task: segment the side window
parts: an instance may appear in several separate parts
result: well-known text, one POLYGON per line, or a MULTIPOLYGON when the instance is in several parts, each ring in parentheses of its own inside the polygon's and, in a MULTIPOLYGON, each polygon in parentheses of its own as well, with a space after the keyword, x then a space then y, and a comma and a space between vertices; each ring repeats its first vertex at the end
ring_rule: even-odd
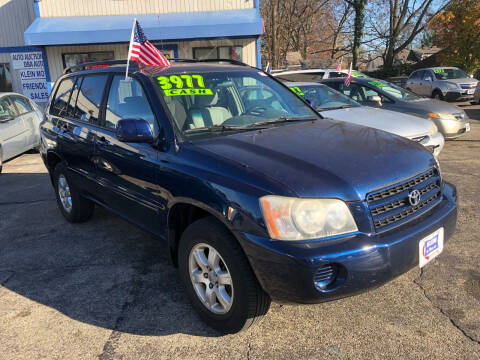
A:
POLYGON ((108 75, 92 75, 84 77, 80 85, 80 78, 77 82, 77 85, 72 94, 72 100, 76 95, 76 104, 74 112, 74 117, 81 120, 95 124, 99 124, 100 108, 106 83, 107 83, 108 75))
POLYGON ((110 89, 107 103, 106 116, 106 122, 105 126, 114 129, 120 119, 135 118, 140 118, 145 120, 150 123, 152 129, 155 129, 155 118, 140 82, 134 79, 125 80, 124 76, 114 76, 110 89))
POLYGON ((17 113, 13 104, 9 101, 10 100, 6 97, 0 99, 0 118, 13 117, 17 116, 17 113))
POLYGON ((16 96, 9 97, 15 105, 18 111, 19 115, 20 115, 33 111, 33 110, 30 104, 26 99, 16 96))
POLYGON ((74 78, 67 78, 62 80, 58 87, 56 92, 55 97, 50 108, 50 114, 57 116, 67 116, 67 110, 71 92, 74 85, 74 78))
POLYGON ((418 76, 419 72, 417 71, 414 72, 410 75, 409 80, 413 80, 417 78, 418 78, 418 76))
POLYGON ((433 76, 431 72, 427 70, 425 70, 423 76, 423 80, 428 80, 433 81, 433 76))

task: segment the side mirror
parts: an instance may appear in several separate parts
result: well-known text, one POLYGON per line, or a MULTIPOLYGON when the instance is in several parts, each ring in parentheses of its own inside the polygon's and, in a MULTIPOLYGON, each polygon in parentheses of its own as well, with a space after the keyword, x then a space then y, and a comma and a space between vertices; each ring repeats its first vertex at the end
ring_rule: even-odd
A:
POLYGON ((142 119, 122 119, 117 123, 116 130, 116 135, 119 141, 123 142, 144 143, 154 143, 154 137, 149 123, 142 119))
POLYGON ((369 102, 372 102, 379 106, 382 106, 382 101, 380 96, 376 95, 372 96, 369 96, 368 99, 369 102))

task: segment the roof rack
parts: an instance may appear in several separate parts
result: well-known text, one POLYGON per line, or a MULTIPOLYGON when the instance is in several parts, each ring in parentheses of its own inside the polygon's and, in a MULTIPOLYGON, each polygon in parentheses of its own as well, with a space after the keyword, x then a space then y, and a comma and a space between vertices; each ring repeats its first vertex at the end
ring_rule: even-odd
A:
MULTIPOLYGON (((91 68, 115 65, 126 65, 128 60, 124 59, 122 60, 111 60, 92 62, 87 62, 68 67, 66 69, 65 68, 63 73, 65 74, 73 72, 74 69, 82 70, 86 69, 91 68)), ((137 69, 137 63, 131 60, 130 65, 131 66, 137 69)))
MULTIPOLYGON (((78 71, 83 70, 90 68, 101 67, 105 67, 113 65, 126 65, 128 60, 124 59, 122 60, 110 60, 94 62, 87 62, 68 67, 62 72, 65 74, 73 72, 74 70, 78 71)), ((251 66, 240 61, 232 59, 192 59, 176 58, 172 58, 171 61, 174 62, 178 62, 197 63, 201 62, 206 63, 211 63, 216 62, 221 63, 223 62, 236 65, 242 66, 246 66, 250 67, 251 66)), ((138 63, 134 61, 130 61, 130 68, 138 69, 138 63)))

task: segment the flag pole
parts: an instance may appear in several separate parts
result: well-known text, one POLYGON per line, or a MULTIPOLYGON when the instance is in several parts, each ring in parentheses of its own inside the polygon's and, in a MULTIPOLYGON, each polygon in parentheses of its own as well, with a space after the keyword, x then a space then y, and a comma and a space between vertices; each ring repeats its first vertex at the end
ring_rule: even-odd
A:
POLYGON ((131 35, 130 40, 128 53, 127 58, 127 64, 126 68, 125 81, 129 80, 128 79, 128 75, 129 65, 132 48, 133 41, 134 37, 134 33, 136 21, 136 18, 134 18, 132 26, 131 35))

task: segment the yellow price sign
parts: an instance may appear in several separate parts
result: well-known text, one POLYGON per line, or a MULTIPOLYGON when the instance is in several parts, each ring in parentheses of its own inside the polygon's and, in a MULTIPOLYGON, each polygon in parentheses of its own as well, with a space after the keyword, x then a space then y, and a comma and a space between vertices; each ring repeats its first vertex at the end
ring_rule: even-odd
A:
POLYGON ((301 89, 297 86, 292 86, 294 87, 290 87, 291 91, 298 95, 299 96, 304 96, 304 94, 301 89))
POLYGON ((165 96, 199 95, 213 95, 213 91, 210 89, 205 87, 203 76, 198 74, 180 74, 182 75, 158 76, 157 79, 159 85, 164 92, 165 96))

